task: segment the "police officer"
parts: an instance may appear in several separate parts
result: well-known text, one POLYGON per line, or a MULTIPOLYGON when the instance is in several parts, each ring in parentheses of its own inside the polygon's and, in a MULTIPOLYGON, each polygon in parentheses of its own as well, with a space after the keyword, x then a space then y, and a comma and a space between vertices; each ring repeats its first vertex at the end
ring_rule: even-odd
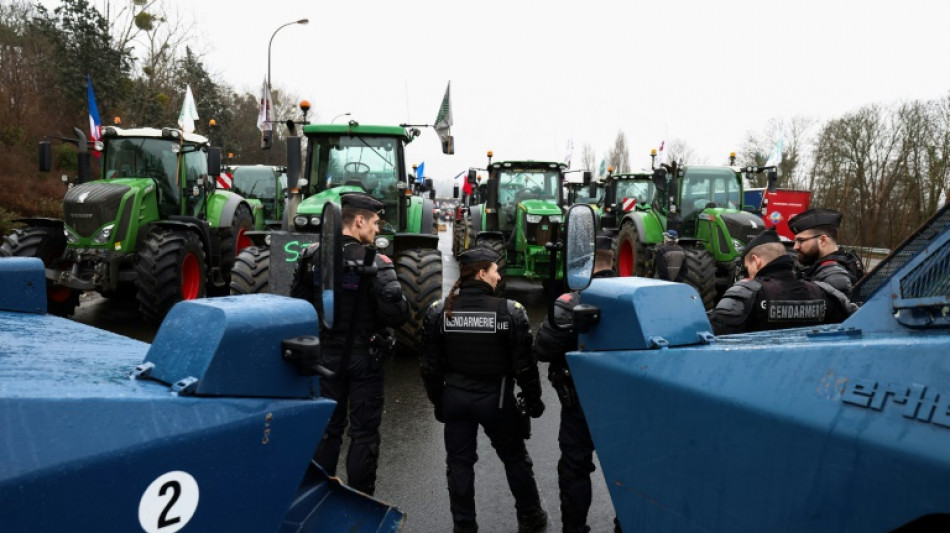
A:
POLYGON ((677 282, 683 282, 686 278, 688 274, 688 265, 686 261, 686 253, 684 249, 678 245, 678 232, 674 230, 669 230, 663 233, 665 243, 656 249, 655 269, 655 278, 677 282))
POLYGON ((838 211, 828 209, 814 208, 805 211, 791 218, 788 223, 790 229, 795 233, 794 248, 798 253, 798 261, 804 267, 798 274, 804 279, 812 281, 822 281, 836 288, 850 298, 853 285, 865 274, 859 258, 849 251, 841 251, 837 243, 837 235, 842 216, 838 211))
MULTIPOLYGON (((321 357, 323 366, 336 373, 332 377, 320 377, 321 394, 338 402, 313 459, 331 476, 335 475, 344 431, 349 417, 350 445, 346 459, 347 481, 350 486, 370 495, 374 494, 380 439, 379 429, 384 405, 384 383, 383 360, 392 346, 392 334, 386 327, 398 327, 409 319, 409 306, 400 286, 391 259, 378 253, 375 257, 375 273, 364 290, 360 290, 360 274, 349 268, 343 276, 342 290, 332 331, 323 332, 321 357), (344 354, 347 343, 351 345, 349 356, 344 354)), ((362 264, 367 246, 374 242, 384 205, 373 197, 363 193, 346 193, 341 196, 342 242, 344 260, 349 264, 362 264)), ((301 275, 306 268, 297 268, 292 295, 313 297, 313 276, 301 275)), ((303 255, 308 259, 312 258, 315 245, 303 255)))
MULTIPOLYGON (((592 498, 590 474, 596 469, 593 460, 594 445, 565 356, 566 352, 577 349, 578 337, 576 331, 567 328, 572 322, 572 311, 579 301, 579 292, 570 292, 562 295, 555 301, 554 320, 563 329, 555 329, 546 318, 538 331, 534 347, 534 351, 539 361, 549 362, 548 377, 559 398, 561 405, 561 414, 558 438, 561 455, 557 467, 563 533, 579 533, 591 531, 586 522, 592 498)), ((614 277, 611 252, 598 250, 595 256, 594 277, 614 277)))
POLYGON ((841 322, 854 311, 855 307, 845 295, 827 283, 809 281, 798 279, 794 271, 794 260, 788 255, 774 228, 769 228, 750 241, 743 256, 743 262, 750 277, 738 282, 728 289, 718 304, 708 315, 715 334, 724 334, 797 327, 820 324, 841 322))
POLYGON ((421 371, 427 395, 434 406, 436 419, 443 422, 450 507, 456 533, 477 531, 474 488, 477 432, 480 424, 505 467, 509 487, 514 497, 520 532, 539 531, 547 525, 547 514, 542 508, 531 461, 525 445, 527 416, 540 417, 544 410, 537 364, 532 353, 532 337, 526 310, 517 302, 492 296, 500 277, 496 263, 501 257, 491 249, 478 247, 459 255, 460 275, 449 296, 429 308, 424 323, 421 371), (514 397, 514 382, 520 386, 519 402, 523 401, 524 412, 520 412, 514 397))

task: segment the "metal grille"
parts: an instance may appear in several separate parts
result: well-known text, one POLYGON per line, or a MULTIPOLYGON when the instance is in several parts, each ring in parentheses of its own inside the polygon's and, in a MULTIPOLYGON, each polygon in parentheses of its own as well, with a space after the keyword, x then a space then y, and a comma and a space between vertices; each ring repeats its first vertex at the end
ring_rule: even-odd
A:
POLYGON ((950 294, 950 276, 946 273, 950 272, 950 244, 945 243, 942 247, 933 253, 900 282, 901 294, 902 299, 918 299, 932 297, 944 297, 950 294))
MULTIPOLYGON (((881 286, 886 284, 893 274, 902 268, 909 261, 930 244, 934 237, 946 231, 950 223, 950 204, 947 204, 936 213, 932 218, 896 249, 871 272, 856 284, 852 292, 852 300, 860 304, 866 302, 881 286)), ((940 271, 935 262, 932 272, 935 277, 940 271)))
POLYGON ((90 237, 96 229, 107 223, 116 219, 118 208, 124 195, 130 190, 129 186, 117 184, 101 183, 89 183, 72 187, 66 194, 63 207, 65 221, 79 236, 90 237))

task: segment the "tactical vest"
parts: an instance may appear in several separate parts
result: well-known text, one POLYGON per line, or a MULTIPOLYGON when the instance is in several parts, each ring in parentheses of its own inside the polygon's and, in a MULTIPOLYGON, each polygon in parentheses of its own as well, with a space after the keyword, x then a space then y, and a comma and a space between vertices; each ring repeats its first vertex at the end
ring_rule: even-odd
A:
POLYGON ((511 374, 511 365, 508 342, 513 324, 511 315, 508 311, 506 299, 482 295, 470 295, 460 294, 454 300, 452 318, 448 317, 444 310, 442 326, 443 340, 446 350, 446 363, 447 371, 477 378, 493 378, 511 374))
POLYGON ((836 308, 832 308, 835 304, 824 290, 814 283, 800 280, 789 281, 772 278, 756 279, 761 287, 754 301, 750 319, 750 331, 790 328, 836 322, 841 320, 836 308))
MULTIPOLYGON (((348 329, 356 328, 356 339, 354 345, 358 346, 367 344, 369 336, 384 327, 377 315, 377 307, 373 287, 373 280, 371 276, 364 281, 367 285, 364 297, 360 307, 359 317, 352 318, 358 296, 358 291, 360 276, 355 270, 344 268, 341 283, 341 290, 338 296, 339 300, 336 309, 338 314, 334 318, 331 344, 342 342, 346 337, 348 329)), ((365 254, 365 248, 356 241, 344 241, 343 252, 344 260, 362 262, 365 254)), ((378 267, 380 260, 377 256, 376 262, 378 267)))

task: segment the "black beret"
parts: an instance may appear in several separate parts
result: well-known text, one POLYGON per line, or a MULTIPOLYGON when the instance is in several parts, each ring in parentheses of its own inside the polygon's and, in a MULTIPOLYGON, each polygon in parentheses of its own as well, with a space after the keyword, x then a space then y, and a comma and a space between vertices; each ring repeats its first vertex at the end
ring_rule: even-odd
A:
POLYGON ((814 208, 805 211, 789 219, 788 224, 793 233, 797 234, 817 226, 828 226, 839 227, 842 216, 838 211, 829 209, 818 208, 814 208))
POLYGON ((774 226, 763 231, 747 243, 742 257, 744 258, 752 249, 760 245, 770 243, 780 243, 781 241, 774 226))
POLYGON ((384 214, 384 204, 375 198, 365 193, 353 192, 349 192, 341 194, 341 204, 343 208, 357 208, 372 211, 381 215, 384 214))
POLYGON ((493 262, 497 262, 501 257, 500 255, 491 249, 482 247, 477 247, 459 254, 459 262, 461 266, 467 266, 474 263, 486 261, 493 262))

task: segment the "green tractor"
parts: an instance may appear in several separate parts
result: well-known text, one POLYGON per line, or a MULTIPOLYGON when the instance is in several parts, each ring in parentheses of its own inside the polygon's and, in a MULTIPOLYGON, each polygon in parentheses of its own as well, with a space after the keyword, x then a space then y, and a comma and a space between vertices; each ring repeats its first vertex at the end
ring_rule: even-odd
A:
POLYGON ((244 197, 253 208, 262 212, 265 227, 278 229, 282 226, 287 192, 287 170, 285 166, 258 165, 232 165, 225 168, 231 180, 231 191, 244 197))
MULTIPOLYGON (((286 224, 280 231, 248 232, 253 244, 238 256, 231 283, 231 294, 247 294, 265 292, 288 295, 295 265, 302 250, 318 240, 323 207, 328 201, 339 205, 341 194, 348 192, 366 192, 386 204, 385 221, 375 243, 378 251, 392 258, 400 282, 410 304, 411 317, 407 325, 396 331, 398 346, 405 351, 417 350, 421 341, 421 327, 426 309, 442 295, 442 259, 434 214, 434 202, 416 188, 416 195, 407 178, 404 148, 420 133, 417 129, 401 126, 359 125, 355 120, 347 124, 303 125, 303 133, 307 140, 306 165, 301 169, 300 137, 288 136, 288 178, 292 187, 287 207, 286 224)), ((429 179, 425 190, 433 190, 429 179)))
POLYGON ((686 250, 689 273, 687 281, 698 290, 707 308, 713 307, 718 299, 737 279, 740 271, 740 260, 745 244, 764 229, 761 218, 741 210, 743 194, 741 168, 731 166, 695 166, 679 167, 675 164, 654 169, 652 173, 640 173, 621 180, 608 179, 604 200, 605 211, 601 216, 601 231, 612 239, 617 271, 620 276, 653 276, 654 249, 663 243, 663 233, 671 228, 679 233, 679 244, 686 250))
MULTIPOLYGON (((90 180, 88 144, 82 132, 76 128, 78 139, 62 139, 79 146, 79 179, 66 193, 63 206, 64 220, 37 218, 19 219, 27 225, 4 238, 2 247, 9 255, 39 257, 46 264, 48 312, 64 316, 72 315, 83 291, 97 291, 106 297, 136 298, 143 319, 159 323, 176 302, 211 295, 227 294, 231 270, 246 231, 263 226, 263 215, 238 194, 216 189, 216 177, 220 172, 220 150, 210 147, 207 138, 173 129, 103 127, 100 180, 90 180)), ((50 170, 52 147, 46 140, 40 143, 40 171, 50 170)))
MULTIPOLYGON (((475 236, 472 221, 466 214, 472 207, 483 204, 487 196, 487 184, 482 182, 482 177, 478 172, 487 172, 487 169, 471 167, 468 172, 466 178, 467 189, 472 192, 468 193, 461 191, 457 184, 453 188, 453 197, 459 200, 453 219, 453 235, 452 248, 453 256, 457 256, 464 251, 474 246, 475 236)), ((489 151, 487 155, 490 163, 493 152, 489 151)))
MULTIPOLYGON (((464 223, 474 237, 474 242, 469 238, 467 250, 473 247, 487 247, 500 254, 499 268, 502 278, 496 290, 503 292, 509 277, 543 281, 549 278, 552 260, 551 253, 545 245, 554 240, 556 229, 562 220, 563 186, 566 163, 530 161, 510 161, 493 163, 489 160, 485 202, 479 205, 470 206, 464 216, 464 223)), ((469 183, 476 181, 475 170, 469 170, 469 183)), ((563 277, 558 265, 555 276, 558 281, 563 277)))

